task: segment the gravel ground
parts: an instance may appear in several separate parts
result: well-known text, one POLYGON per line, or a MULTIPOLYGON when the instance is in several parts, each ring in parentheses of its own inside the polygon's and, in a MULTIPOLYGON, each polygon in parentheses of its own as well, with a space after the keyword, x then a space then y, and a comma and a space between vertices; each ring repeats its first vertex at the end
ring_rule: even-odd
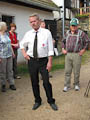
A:
POLYGON ((82 66, 81 70, 80 83, 80 90, 81 91, 77 92, 73 89, 73 74, 72 77, 72 89, 66 93, 62 92, 64 84, 64 71, 56 71, 52 73, 53 77, 50 80, 53 86, 53 93, 56 100, 56 104, 58 105, 59 109, 58 111, 53 111, 47 102, 44 90, 42 84, 42 80, 40 80, 40 82, 41 96, 43 101, 41 107, 35 111, 32 110, 32 107, 34 103, 34 100, 32 92, 31 85, 29 78, 29 76, 22 77, 22 79, 20 79, 16 80, 16 85, 17 89, 16 91, 12 91, 8 89, 8 84, 7 87, 7 91, 6 93, 2 93, 0 90, 0 120, 90 120, 90 95, 90 93, 88 98, 86 98, 84 97, 84 93, 87 85, 90 78, 90 62, 86 63, 88 64, 82 66))

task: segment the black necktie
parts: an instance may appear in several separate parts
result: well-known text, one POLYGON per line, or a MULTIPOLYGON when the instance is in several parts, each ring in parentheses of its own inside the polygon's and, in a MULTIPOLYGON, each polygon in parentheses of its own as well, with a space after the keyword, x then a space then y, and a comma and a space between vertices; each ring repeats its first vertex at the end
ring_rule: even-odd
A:
POLYGON ((38 56, 37 49, 37 31, 36 33, 34 41, 33 52, 34 59, 35 58, 39 57, 38 56))

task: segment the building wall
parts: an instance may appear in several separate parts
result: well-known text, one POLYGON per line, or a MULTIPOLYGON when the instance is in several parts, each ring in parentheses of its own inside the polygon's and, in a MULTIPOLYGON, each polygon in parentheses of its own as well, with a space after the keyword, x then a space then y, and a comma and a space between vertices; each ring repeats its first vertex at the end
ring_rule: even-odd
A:
MULTIPOLYGON (((40 18, 42 19, 53 20, 54 18, 53 19, 53 14, 52 12, 48 12, 40 10, 34 9, 35 8, 30 8, 22 6, 12 4, 3 2, 0 2, 0 17, 2 14, 6 15, 13 16, 15 17, 14 21, 17 26, 17 28, 16 32, 18 33, 18 37, 19 41, 21 41, 25 33, 26 32, 31 29, 30 25, 29 24, 29 16, 34 13, 36 13, 40 14, 40 18)), ((23 62, 24 60, 23 56, 22 55, 20 49, 19 51, 18 58, 18 62, 23 62)))
POLYGON ((80 0, 71 0, 71 4, 72 2, 71 6, 74 8, 79 8, 79 4, 80 0))
POLYGON ((75 17, 76 13, 77 15, 77 10, 76 12, 75 8, 80 8, 80 0, 72 0, 72 6, 71 4, 72 8, 74 8, 72 12, 71 10, 71 18, 75 17))
POLYGON ((73 18, 77 12, 75 9, 75 8, 79 8, 79 2, 81 1, 77 0, 71 0, 71 5, 72 9, 68 9, 67 7, 65 13, 66 11, 66 18, 69 19, 73 18))

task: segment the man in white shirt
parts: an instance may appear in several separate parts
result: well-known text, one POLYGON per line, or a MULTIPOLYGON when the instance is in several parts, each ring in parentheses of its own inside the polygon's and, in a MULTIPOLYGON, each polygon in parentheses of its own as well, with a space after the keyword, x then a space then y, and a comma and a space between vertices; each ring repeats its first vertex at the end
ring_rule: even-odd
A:
POLYGON ((29 19, 30 23, 30 24, 33 29, 27 32, 24 37, 20 44, 20 47, 22 51, 23 55, 26 60, 28 60, 28 65, 29 71, 31 78, 32 88, 35 99, 35 104, 34 104, 32 109, 35 110, 41 105, 42 100, 40 96, 39 83, 39 72, 41 73, 43 80, 43 85, 46 93, 47 99, 48 102, 53 110, 58 110, 58 109, 55 103, 55 99, 53 97, 52 90, 52 86, 50 82, 49 81, 49 76, 48 72, 51 70, 52 64, 52 57, 54 54, 53 49, 52 36, 49 30, 40 27, 40 20, 38 15, 36 14, 32 14, 34 15, 31 15, 29 19), (26 52, 26 48, 28 48, 28 49, 26 52))

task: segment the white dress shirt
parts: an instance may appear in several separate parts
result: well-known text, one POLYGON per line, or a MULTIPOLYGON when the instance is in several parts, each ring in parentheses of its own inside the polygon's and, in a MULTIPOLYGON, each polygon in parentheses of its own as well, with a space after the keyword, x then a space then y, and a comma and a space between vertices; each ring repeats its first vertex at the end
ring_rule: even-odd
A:
MULTIPOLYGON (((49 56, 53 56, 54 54, 53 48, 53 44, 51 32, 47 29, 43 28, 39 28, 37 32, 37 42, 38 40, 37 45, 38 58, 48 57, 49 56)), ((33 28, 32 30, 28 31, 25 35, 21 42, 20 43, 20 49, 24 49, 28 48, 27 53, 30 57, 33 57, 33 51, 34 41, 36 32, 33 28)))

